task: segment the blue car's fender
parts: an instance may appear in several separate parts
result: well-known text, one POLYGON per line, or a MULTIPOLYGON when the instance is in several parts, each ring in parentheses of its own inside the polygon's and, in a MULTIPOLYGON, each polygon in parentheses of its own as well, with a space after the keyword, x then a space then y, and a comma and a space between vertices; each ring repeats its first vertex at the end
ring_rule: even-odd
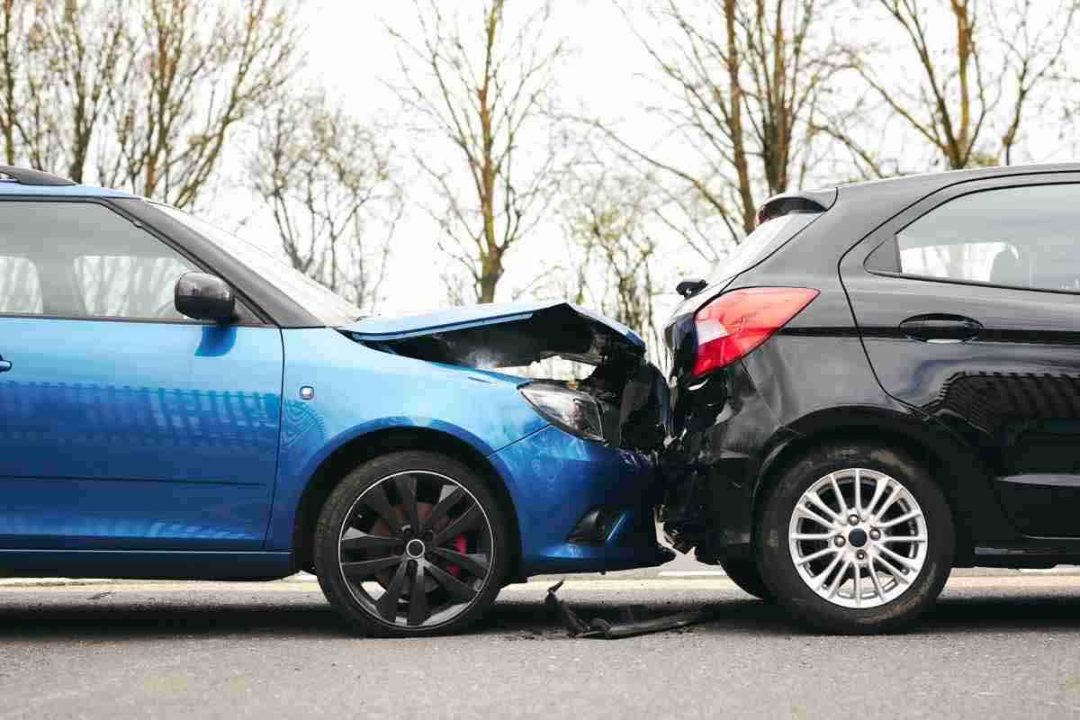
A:
POLYGON ((548 425, 521 397, 517 390, 522 379, 461 367, 441 365, 373 350, 330 328, 283 330, 284 354, 282 425, 273 507, 265 543, 265 550, 292 550, 296 515, 305 490, 319 468, 338 449, 363 436, 391 428, 420 428, 442 433, 466 443, 485 457, 548 425), (303 397, 304 388, 310 388, 310 400, 303 397))

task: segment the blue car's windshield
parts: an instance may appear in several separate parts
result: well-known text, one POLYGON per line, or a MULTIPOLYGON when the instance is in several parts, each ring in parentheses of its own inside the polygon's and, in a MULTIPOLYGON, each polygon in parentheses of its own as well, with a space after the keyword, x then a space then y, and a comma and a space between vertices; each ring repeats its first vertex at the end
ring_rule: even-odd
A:
POLYGON ((355 321, 363 314, 359 308, 297 270, 267 253, 258 247, 185 212, 164 204, 152 202, 155 207, 213 243, 271 283, 327 326, 336 327, 355 321))

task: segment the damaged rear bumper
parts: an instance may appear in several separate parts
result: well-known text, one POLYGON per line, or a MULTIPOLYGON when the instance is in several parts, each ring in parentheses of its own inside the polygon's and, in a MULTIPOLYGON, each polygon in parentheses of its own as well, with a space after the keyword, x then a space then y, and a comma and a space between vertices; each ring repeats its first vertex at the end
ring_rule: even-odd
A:
POLYGON ((610 447, 577 438, 551 425, 508 446, 490 457, 504 478, 518 516, 521 539, 521 576, 571 572, 597 572, 659 565, 672 558, 672 552, 658 545, 653 510, 658 501, 657 466, 648 454, 610 447))
POLYGON ((694 550, 698 561, 709 563, 750 559, 753 551, 752 535, 756 493, 763 463, 794 434, 783 427, 757 388, 742 363, 737 363, 691 388, 681 386, 676 394, 676 424, 681 433, 666 449, 662 469, 666 480, 660 515, 666 536, 675 548, 682 552, 694 550))

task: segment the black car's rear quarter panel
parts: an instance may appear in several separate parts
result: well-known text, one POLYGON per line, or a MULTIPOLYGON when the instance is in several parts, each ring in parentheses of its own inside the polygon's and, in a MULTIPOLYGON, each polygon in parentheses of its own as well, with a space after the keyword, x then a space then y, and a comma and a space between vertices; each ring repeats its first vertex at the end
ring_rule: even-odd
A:
MULTIPOLYGON (((667 338, 673 352, 676 427, 683 433, 674 447, 671 460, 682 496, 669 504, 669 528, 685 538, 697 536, 698 556, 705 560, 745 557, 750 554, 754 511, 770 465, 782 461, 784 450, 801 437, 800 427, 822 412, 837 413, 837 406, 888 408, 892 413, 903 410, 883 392, 870 370, 836 268, 838 253, 827 249, 844 228, 830 216, 843 211, 835 206, 779 251, 734 280, 723 291, 765 286, 814 288, 820 294, 782 330, 742 360, 698 382, 687 377, 694 353, 693 312, 718 295, 719 287, 703 293, 698 303, 685 306, 668 327, 667 338)), ((826 424, 824 418, 818 418, 815 430, 826 424)))

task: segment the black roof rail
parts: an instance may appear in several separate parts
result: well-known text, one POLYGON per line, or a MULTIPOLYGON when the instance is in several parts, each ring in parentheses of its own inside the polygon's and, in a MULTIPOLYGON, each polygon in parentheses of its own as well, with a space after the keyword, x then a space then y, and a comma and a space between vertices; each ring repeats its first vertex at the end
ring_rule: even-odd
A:
POLYGON ((78 184, 72 180, 38 170, 0 165, 0 174, 22 185, 37 186, 69 186, 78 184))

